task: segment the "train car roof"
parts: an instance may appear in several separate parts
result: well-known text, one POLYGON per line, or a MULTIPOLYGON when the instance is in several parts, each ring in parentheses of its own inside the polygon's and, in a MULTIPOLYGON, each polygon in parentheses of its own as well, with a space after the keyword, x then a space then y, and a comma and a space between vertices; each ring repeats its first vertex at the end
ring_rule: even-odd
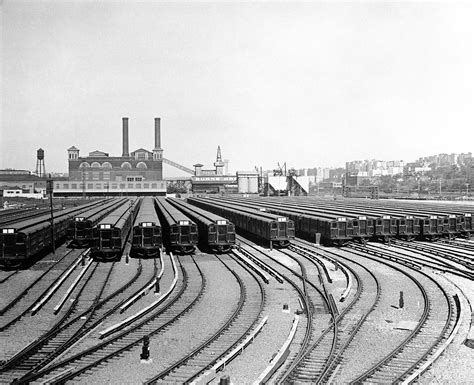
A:
POLYGON ((195 224, 190 218, 168 202, 167 203, 166 198, 162 197, 157 197, 156 200, 160 210, 164 216, 169 225, 179 224, 182 225, 188 224, 183 222, 189 222, 189 224, 195 224))
POLYGON ((126 203, 120 206, 114 210, 97 223, 97 227, 102 228, 106 225, 113 227, 120 225, 121 220, 127 217, 127 213, 133 208, 140 203, 140 198, 130 199, 130 204, 126 203))
MULTIPOLYGON (((3 234, 3 229, 13 229, 13 232, 21 232, 28 233, 36 231, 40 228, 42 228, 49 225, 50 218, 50 213, 47 213, 38 217, 26 219, 23 219, 18 222, 13 223, 1 228, 0 230, 3 234)), ((74 216, 86 211, 92 207, 97 206, 102 201, 98 201, 89 203, 79 206, 69 208, 55 213, 54 218, 55 222, 61 220, 65 217, 69 217, 72 219, 74 216)))
MULTIPOLYGON (((265 203, 265 202, 260 203, 255 201, 234 201, 234 199, 230 199, 228 200, 223 200, 226 202, 231 202, 236 204, 242 207, 247 207, 254 208, 262 212, 271 212, 272 210, 279 211, 283 213, 297 214, 297 215, 316 218, 329 221, 338 221, 350 219, 354 219, 349 217, 345 215, 338 215, 330 213, 320 212, 309 212, 305 210, 292 207, 285 206, 265 203)), ((216 199, 216 201, 220 201, 220 199, 216 199)))
POLYGON ((179 199, 173 198, 168 198, 166 199, 172 203, 170 204, 175 204, 181 208, 189 215, 196 215, 200 220, 205 221, 207 225, 214 224, 218 224, 218 221, 224 221, 227 223, 231 222, 229 220, 223 217, 203 209, 179 199))
POLYGON ((194 200, 203 202, 220 207, 240 213, 244 213, 249 216, 263 220, 269 222, 273 222, 277 221, 280 222, 286 221, 290 221, 290 219, 284 216, 270 213, 268 212, 261 212, 256 209, 241 207, 241 206, 224 203, 220 204, 215 201, 210 199, 196 198, 189 198, 190 203, 194 200))
POLYGON ((139 210, 134 222, 134 227, 139 226, 142 224, 151 224, 148 226, 161 226, 156 209, 153 197, 143 197, 139 210))

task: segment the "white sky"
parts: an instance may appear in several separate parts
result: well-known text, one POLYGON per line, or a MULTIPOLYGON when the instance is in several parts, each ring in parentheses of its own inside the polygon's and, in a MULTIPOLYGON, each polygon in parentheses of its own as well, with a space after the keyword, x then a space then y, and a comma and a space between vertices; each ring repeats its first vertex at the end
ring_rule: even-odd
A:
POLYGON ((217 145, 221 146, 224 158, 230 159, 230 171, 254 169, 255 164, 269 170, 286 161, 289 167, 343 166, 344 162, 357 159, 414 160, 419 157, 444 152, 474 151, 474 5, 467 3, 312 2, 206 3, 25 2, 5 0, 1 6, 2 123, 0 140, 0 167, 35 169, 37 148, 44 148, 47 171, 67 171, 67 148, 75 144, 83 155, 97 149, 121 156, 121 116, 129 116, 130 152, 140 147, 153 149, 154 116, 162 117, 162 145, 165 157, 189 167, 198 162, 210 168, 215 159, 217 145))

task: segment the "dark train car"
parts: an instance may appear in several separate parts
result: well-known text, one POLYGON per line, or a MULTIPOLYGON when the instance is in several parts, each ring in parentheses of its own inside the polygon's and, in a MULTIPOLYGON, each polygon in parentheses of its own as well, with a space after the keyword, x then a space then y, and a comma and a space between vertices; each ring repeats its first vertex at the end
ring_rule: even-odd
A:
POLYGON ((74 217, 74 219, 69 225, 67 232, 67 238, 71 240, 68 246, 75 248, 82 248, 91 246, 93 239, 93 231, 99 221, 103 219, 108 214, 127 201, 124 197, 123 199, 113 199, 103 203, 100 207, 95 207, 74 217))
MULTIPOLYGON (((406 239, 414 239, 420 234, 418 221, 414 218, 408 218, 404 215, 391 215, 390 211, 374 209, 373 207, 359 207, 355 205, 347 205, 343 203, 324 200, 314 202, 314 199, 296 198, 288 198, 284 205, 295 204, 302 209, 313 211, 318 211, 342 215, 348 218, 360 219, 354 221, 354 235, 359 234, 360 239, 374 238, 376 240, 386 241, 393 237, 400 237, 406 239)), ((279 198, 281 203, 285 198, 279 198)))
POLYGON ((246 233, 270 242, 270 247, 276 246, 279 247, 286 247, 290 244, 290 240, 295 238, 295 229, 294 222, 287 217, 265 212, 260 212, 254 209, 241 207, 223 202, 210 199, 196 198, 188 198, 188 202, 194 205, 222 216, 233 222, 238 229, 246 233))
MULTIPOLYGON (((340 246, 346 244, 352 240, 364 241, 374 236, 374 231, 375 218, 339 210, 323 209, 309 205, 301 205, 287 197, 276 200, 269 198, 254 198, 235 199, 245 205, 256 205, 259 207, 264 207, 274 212, 278 212, 283 215, 292 215, 291 212, 299 215, 290 218, 295 221, 295 226, 299 235, 314 242, 315 233, 320 233, 323 244, 340 246), (306 218, 301 224, 296 223, 304 218, 300 215, 312 216, 313 220, 306 218)), ((229 200, 234 201, 235 197, 229 200)))
MULTIPOLYGON (((315 242, 316 234, 320 233, 322 244, 330 245, 341 246, 356 238, 361 238, 360 231, 360 222, 368 223, 365 219, 360 220, 356 220, 332 213, 320 212, 304 209, 296 206, 277 204, 273 202, 262 200, 237 199, 233 198, 225 199, 208 198, 220 202, 225 202, 247 208, 255 208, 279 215, 284 215, 291 219, 294 223, 296 234, 300 237, 315 242)), ((366 225, 364 231, 371 226, 366 225)))
MULTIPOLYGON (((341 201, 330 201, 326 199, 319 199, 309 198, 308 201, 322 209, 328 207, 332 210, 334 207, 342 212, 351 212, 366 213, 367 215, 383 217, 384 216, 390 216, 392 220, 395 219, 396 223, 390 222, 390 225, 386 224, 384 228, 389 229, 390 236, 396 235, 398 238, 410 240, 422 237, 431 238, 442 235, 441 224, 438 228, 438 219, 432 219, 424 214, 414 211, 409 210, 407 211, 395 208, 391 209, 378 205, 372 201, 356 200, 358 201, 346 199, 341 201), (428 222, 424 223, 427 218, 428 222)), ((387 234, 379 234, 381 238, 387 234)), ((383 232, 383 227, 381 223, 380 228, 383 232)))
POLYGON ((430 205, 426 205, 422 203, 414 204, 409 202, 397 201, 383 201, 378 203, 379 206, 391 211, 401 212, 410 215, 414 215, 421 217, 430 218, 431 232, 428 234, 424 234, 424 238, 432 239, 441 236, 447 236, 449 237, 465 233, 466 232, 465 219, 465 214, 457 214, 451 211, 441 208, 437 208, 430 205), (433 230, 434 222, 436 222, 437 234, 433 234, 433 230))
POLYGON ((140 205, 140 198, 134 198, 117 208, 97 223, 94 229, 91 252, 91 257, 97 261, 119 261, 131 230, 140 205))
MULTIPOLYGON (((34 260, 34 258, 52 246, 51 229, 51 218, 49 213, 45 215, 10 224, 6 227, 0 229, 0 266, 11 267, 20 266, 34 260)), ((102 203, 102 201, 97 201, 87 204, 59 211, 54 214, 54 236, 55 244, 61 241, 65 238, 70 222, 78 215, 85 211, 102 203)))
POLYGON ((151 197, 144 197, 134 223, 132 233, 132 239, 131 256, 138 257, 159 257, 162 244, 162 235, 161 226, 156 209, 154 199, 151 197))
POLYGON ((182 254, 188 254, 193 253, 198 242, 198 230, 197 226, 189 217, 185 215, 179 210, 168 202, 163 197, 155 198, 155 201, 158 209, 158 213, 162 226, 162 235, 163 241, 168 250, 178 252, 182 254))
POLYGON ((468 235, 474 232, 473 222, 473 218, 471 213, 466 213, 464 214, 465 222, 465 228, 466 232, 468 235))
POLYGON ((219 253, 225 253, 230 251, 235 242, 236 235, 235 232, 235 225, 230 221, 223 217, 197 207, 178 199, 174 199, 166 198, 169 202, 188 216, 197 224, 199 233, 199 243, 202 248, 219 253))

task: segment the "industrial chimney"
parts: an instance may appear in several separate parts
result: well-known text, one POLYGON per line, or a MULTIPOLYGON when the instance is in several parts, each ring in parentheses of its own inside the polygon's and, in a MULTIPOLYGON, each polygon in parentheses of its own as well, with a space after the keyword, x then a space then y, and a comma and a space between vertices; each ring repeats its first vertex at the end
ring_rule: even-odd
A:
POLYGON ((155 118, 155 148, 161 148, 161 136, 160 138, 161 133, 160 122, 160 118, 155 118))
POLYGON ((124 157, 128 157, 129 155, 129 147, 128 128, 128 120, 127 116, 122 118, 123 124, 122 123, 123 129, 123 149, 122 156, 124 157))

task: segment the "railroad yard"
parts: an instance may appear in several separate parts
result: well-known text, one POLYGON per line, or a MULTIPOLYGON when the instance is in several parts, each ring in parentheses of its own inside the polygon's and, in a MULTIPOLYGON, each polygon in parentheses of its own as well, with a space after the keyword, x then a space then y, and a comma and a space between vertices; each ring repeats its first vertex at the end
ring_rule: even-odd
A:
POLYGON ((53 222, 47 210, 26 208, 0 212, 0 347, 0 383, 131 383, 340 383, 469 383, 474 372, 474 330, 472 323, 474 296, 474 253, 473 226, 474 204, 464 203, 298 197, 241 196, 196 196, 185 199, 155 197, 76 200, 54 212, 53 222))

